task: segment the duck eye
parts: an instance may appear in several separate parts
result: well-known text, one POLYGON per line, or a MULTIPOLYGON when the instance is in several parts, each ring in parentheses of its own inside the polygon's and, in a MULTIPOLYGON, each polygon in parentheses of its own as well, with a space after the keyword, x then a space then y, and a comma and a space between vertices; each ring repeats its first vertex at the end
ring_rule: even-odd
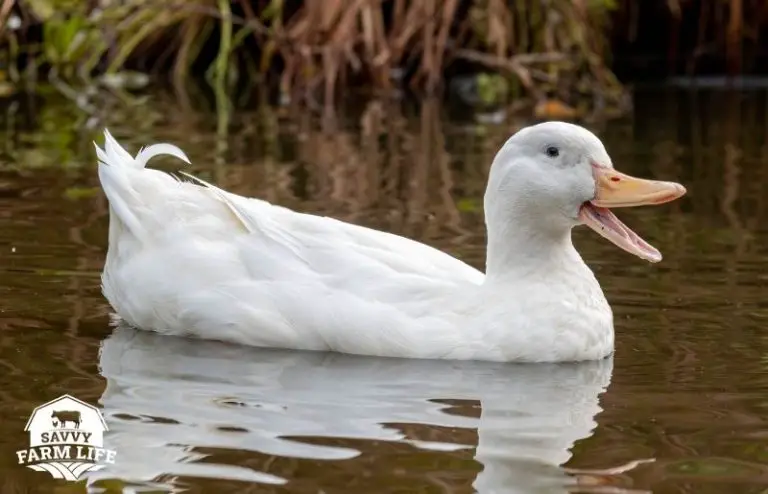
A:
POLYGON ((548 157, 553 158, 558 157, 559 155, 559 150, 558 148, 553 146, 548 146, 545 151, 548 157))

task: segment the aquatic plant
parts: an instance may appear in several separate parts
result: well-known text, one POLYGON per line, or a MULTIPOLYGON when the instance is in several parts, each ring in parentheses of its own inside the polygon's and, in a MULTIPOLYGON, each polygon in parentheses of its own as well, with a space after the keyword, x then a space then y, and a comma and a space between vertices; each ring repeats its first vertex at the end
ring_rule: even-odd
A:
MULTIPOLYGON (((490 71, 502 77, 505 97, 531 96, 540 103, 550 99, 574 102, 585 98, 603 105, 620 103, 622 89, 609 67, 609 38, 612 15, 617 12, 629 30, 636 30, 638 0, 395 0, 104 0, 97 2, 83 0, 5 0, 0 3, 0 38, 5 46, 1 52, 11 80, 48 73, 55 80, 80 79, 110 85, 125 84, 129 70, 169 73, 178 85, 192 74, 203 74, 220 90, 251 80, 275 81, 284 97, 311 96, 332 104, 340 86, 359 81, 385 92, 401 85, 433 93, 457 67, 468 67, 471 73, 490 71)), ((713 23, 726 24, 724 43, 733 67, 739 68, 741 38, 751 36, 752 28, 745 21, 749 14, 762 12, 760 2, 745 0, 709 2, 700 8, 700 46, 708 44, 713 23)), ((696 2, 666 0, 672 20, 696 2)))

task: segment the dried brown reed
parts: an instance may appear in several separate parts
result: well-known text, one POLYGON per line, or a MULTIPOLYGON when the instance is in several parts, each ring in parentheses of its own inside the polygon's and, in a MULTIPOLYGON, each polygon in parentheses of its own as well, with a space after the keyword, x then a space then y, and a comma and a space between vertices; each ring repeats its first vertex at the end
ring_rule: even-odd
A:
MULTIPOLYGON (((285 97, 319 95, 330 105, 342 87, 355 80, 386 92, 402 84, 431 93, 441 88, 446 75, 458 67, 476 71, 488 71, 506 79, 505 90, 514 96, 525 94, 540 102, 553 99, 571 102, 586 99, 609 105, 621 101, 622 88, 610 69, 608 36, 617 12, 630 36, 637 31, 639 0, 363 0, 108 0, 97 2, 82 0, 0 0, 0 39, 6 47, 0 54, 6 60, 10 79, 18 80, 17 66, 26 65, 28 74, 39 74, 42 67, 59 79, 78 78, 88 80, 105 73, 111 82, 128 68, 170 72, 178 85, 200 69, 222 91, 244 78, 276 79, 285 97)), ((759 40, 760 26, 768 22, 768 3, 761 0, 736 0, 701 2, 666 0, 673 28, 682 16, 699 16, 698 43, 691 59, 691 68, 699 55, 715 49, 725 52, 731 72, 741 71, 743 44, 759 40)), ((674 32, 670 39, 670 58, 677 38, 674 32)))
POLYGON ((206 74, 222 86, 248 74, 277 73, 284 94, 322 92, 325 102, 333 102, 340 85, 355 78, 387 91, 400 82, 404 71, 411 87, 432 92, 441 86, 447 66, 460 59, 502 74, 534 95, 599 91, 610 94, 619 87, 603 62, 606 45, 603 34, 609 2, 586 3, 580 0, 523 0, 511 3, 500 0, 306 0, 290 7, 284 0, 171 0, 127 0, 120 2, 91 2, 72 0, 3 1, 0 7, 0 34, 6 43, 9 63, 25 58, 33 70, 48 66, 57 77, 89 79, 97 74, 115 74, 144 60, 151 60, 160 68, 170 68, 175 82, 183 81, 211 49, 218 50, 206 74))

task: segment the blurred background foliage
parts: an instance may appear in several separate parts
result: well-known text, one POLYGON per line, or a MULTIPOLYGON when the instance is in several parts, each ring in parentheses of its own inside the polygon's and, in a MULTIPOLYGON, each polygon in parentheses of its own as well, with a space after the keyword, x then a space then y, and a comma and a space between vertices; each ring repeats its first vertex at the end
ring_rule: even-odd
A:
POLYGON ((624 87, 616 77, 617 67, 641 76, 664 64, 668 74, 711 70, 736 74, 753 71, 765 57, 758 36, 768 22, 768 1, 754 0, 209 0, 2 0, 0 7, 0 59, 3 67, 1 93, 13 93, 25 84, 47 78, 59 87, 105 87, 139 88, 160 77, 180 86, 189 78, 204 78, 221 92, 266 82, 280 101, 313 99, 332 105, 341 88, 353 85, 375 92, 414 91, 431 93, 447 87, 474 105, 526 100, 545 116, 567 117, 580 105, 621 110, 626 104, 624 87))

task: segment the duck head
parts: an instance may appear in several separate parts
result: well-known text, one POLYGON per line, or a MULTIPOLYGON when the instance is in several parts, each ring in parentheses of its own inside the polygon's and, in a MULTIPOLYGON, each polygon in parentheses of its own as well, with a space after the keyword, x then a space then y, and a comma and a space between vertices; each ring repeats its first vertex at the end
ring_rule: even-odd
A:
POLYGON ((496 245, 514 236, 553 237, 568 235, 573 227, 584 224, 622 249, 650 262, 659 262, 662 257, 659 251, 645 241, 617 218, 609 208, 664 204, 686 194, 686 189, 678 183, 637 178, 617 171, 599 138, 583 127, 563 122, 546 122, 522 129, 508 139, 496 156, 492 165, 485 200, 486 221, 488 226, 489 241, 496 237, 496 245))

